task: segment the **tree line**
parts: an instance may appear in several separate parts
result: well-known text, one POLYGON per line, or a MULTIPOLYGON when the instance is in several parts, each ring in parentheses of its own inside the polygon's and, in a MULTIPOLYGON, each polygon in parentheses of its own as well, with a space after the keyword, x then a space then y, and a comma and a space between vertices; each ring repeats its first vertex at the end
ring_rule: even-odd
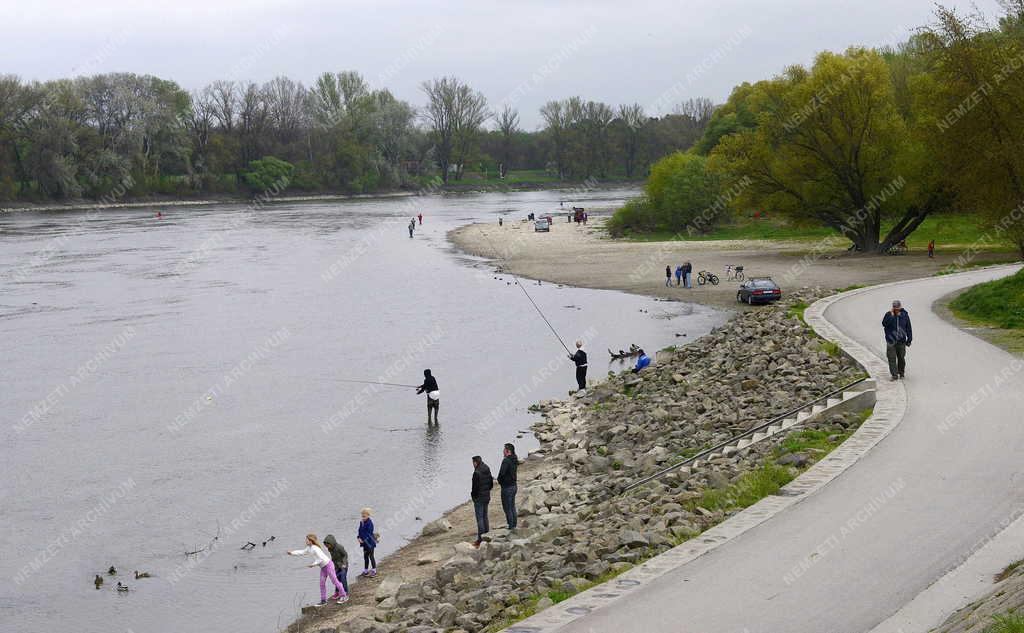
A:
POLYGON ((547 103, 541 110, 544 126, 536 131, 523 131, 518 111, 506 104, 493 109, 483 95, 455 77, 443 77, 421 83, 424 104, 418 107, 368 83, 357 71, 320 74, 310 87, 284 76, 263 83, 222 80, 190 93, 171 81, 148 75, 115 73, 31 83, 12 75, 0 76, 0 200, 20 200, 137 197, 155 193, 174 196, 214 193, 256 194, 270 186, 288 190, 363 193, 463 181, 485 174, 504 178, 511 170, 540 170, 553 179, 571 181, 612 178, 643 178, 654 160, 697 143, 711 118, 712 104, 708 99, 691 99, 666 116, 650 118, 638 103, 614 106, 577 97, 547 103))
POLYGON ((1011 242, 1024 251, 1024 0, 1002 0, 1003 13, 994 24, 977 14, 964 15, 939 6, 934 21, 897 46, 872 49, 856 46, 841 53, 821 52, 809 68, 794 64, 774 78, 736 86, 726 103, 715 109, 700 139, 686 152, 669 157, 653 167, 643 197, 628 204, 612 220, 613 231, 672 230, 684 235, 708 231, 732 212, 761 211, 832 228, 863 252, 883 252, 908 237, 927 217, 940 213, 975 214, 988 224, 992 241, 1011 242))

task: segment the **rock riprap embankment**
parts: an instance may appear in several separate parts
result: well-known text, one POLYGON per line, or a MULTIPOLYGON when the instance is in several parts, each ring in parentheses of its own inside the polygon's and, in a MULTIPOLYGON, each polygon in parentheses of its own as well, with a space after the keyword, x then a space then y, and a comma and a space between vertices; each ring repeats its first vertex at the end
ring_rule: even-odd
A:
MULTIPOLYGON (((628 493, 618 494, 628 484, 861 376, 861 368, 836 350, 829 350, 798 318, 788 315, 786 306, 773 306, 742 314, 685 348, 661 353, 657 364, 640 374, 622 373, 564 402, 545 401, 534 407, 544 416, 533 428, 541 443, 519 481, 520 528, 514 534, 492 529, 493 540, 475 550, 468 542, 449 549, 431 579, 404 583, 399 572, 377 585, 375 614, 342 625, 338 630, 360 633, 493 630, 662 552, 733 515, 758 494, 758 473, 766 470, 791 477, 853 431, 862 418, 855 414, 832 415, 799 428, 811 442, 787 441, 785 433, 733 456, 718 458, 688 474, 674 472, 628 493)), ((428 525, 424 534, 444 534, 445 526, 428 525)))

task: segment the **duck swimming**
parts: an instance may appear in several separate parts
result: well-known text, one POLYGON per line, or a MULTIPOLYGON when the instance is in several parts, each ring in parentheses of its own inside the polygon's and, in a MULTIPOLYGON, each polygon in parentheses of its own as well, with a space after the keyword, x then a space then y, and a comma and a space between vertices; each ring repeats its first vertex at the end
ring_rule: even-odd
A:
POLYGON ((147 572, 140 572, 136 570, 135 572, 134 570, 134 575, 136 579, 145 578, 150 578, 151 574, 147 572))
POLYGON ((98 589, 100 588, 104 581, 104 579, 98 574, 95 575, 94 584, 97 590, 98 589))
POLYGON ((116 588, 118 592, 128 592, 130 588, 126 585, 125 585, 120 582, 119 581, 116 588))
POLYGON ((117 573, 115 568, 112 564, 112 566, 110 566, 107 572, 110 575, 116 575, 116 573, 117 573))

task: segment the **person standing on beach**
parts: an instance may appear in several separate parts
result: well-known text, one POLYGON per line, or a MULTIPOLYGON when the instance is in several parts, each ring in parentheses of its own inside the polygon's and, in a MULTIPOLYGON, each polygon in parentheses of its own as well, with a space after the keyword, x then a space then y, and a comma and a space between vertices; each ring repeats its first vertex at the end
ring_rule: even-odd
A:
POLYGON ((907 348, 911 346, 912 338, 912 327, 908 311, 902 308, 901 301, 895 299, 892 303, 892 309, 883 316, 882 322, 886 343, 886 354, 892 381, 904 378, 906 363, 905 357, 907 348))
POLYGON ((678 265, 675 270, 676 284, 677 288, 681 283, 683 273, 683 269, 682 265, 678 265))
POLYGON ((484 534, 489 533, 488 507, 489 507, 491 491, 493 487, 494 480, 489 468, 482 460, 481 456, 473 456, 472 461, 474 469, 472 477, 471 494, 477 526, 477 538, 473 545, 478 548, 482 542, 484 534))
POLYGON ((419 225, 422 225, 423 216, 422 213, 419 213, 417 217, 418 217, 419 225))
POLYGON ((409 225, 408 227, 409 235, 410 238, 413 238, 413 235, 415 227, 415 220, 412 220, 409 225))
POLYGON ((576 352, 568 357, 574 362, 576 369, 576 378, 579 390, 584 390, 586 387, 586 381, 588 362, 586 353, 583 349, 583 340, 577 340, 575 344, 576 346, 576 352))
POLYGON ((320 570, 320 592, 321 598, 318 606, 327 605, 326 588, 326 581, 328 577, 336 587, 336 591, 332 599, 337 598, 338 605, 348 601, 347 593, 337 577, 333 561, 319 542, 315 534, 311 533, 306 536, 307 546, 303 549, 289 551, 287 555, 299 556, 309 553, 313 554, 315 560, 308 567, 318 566, 320 570))
POLYGON ((436 379, 433 377, 430 369, 424 369, 424 383, 417 388, 417 394, 427 393, 427 416, 428 426, 431 422, 431 411, 433 411, 433 423, 438 424, 439 398, 439 388, 436 379))
POLYGON ((325 538, 323 542, 331 557, 334 564, 336 574, 342 585, 346 594, 349 593, 349 586, 347 580, 348 564, 348 554, 344 547, 337 542, 333 534, 328 534, 325 538))
POLYGON ((692 281, 691 277, 692 273, 692 264, 688 261, 686 261, 683 266, 683 271, 684 287, 692 290, 692 281))
POLYGON ((360 576, 367 577, 374 577, 377 573, 374 553, 377 543, 378 537, 374 530, 374 525, 371 518, 371 509, 367 507, 361 510, 361 518, 358 529, 357 535, 357 539, 363 551, 364 563, 364 569, 360 576))
POLYGON ((666 278, 665 287, 671 287, 672 272, 671 268, 668 264, 665 269, 666 278))
POLYGON ((500 489, 501 502, 506 519, 508 530, 513 533, 517 526, 517 515, 515 499, 517 492, 517 478, 518 460, 513 443, 505 443, 503 451, 503 458, 497 479, 500 489))
POLYGON ((503 218, 501 217, 499 217, 498 220, 499 227, 503 226, 503 218))

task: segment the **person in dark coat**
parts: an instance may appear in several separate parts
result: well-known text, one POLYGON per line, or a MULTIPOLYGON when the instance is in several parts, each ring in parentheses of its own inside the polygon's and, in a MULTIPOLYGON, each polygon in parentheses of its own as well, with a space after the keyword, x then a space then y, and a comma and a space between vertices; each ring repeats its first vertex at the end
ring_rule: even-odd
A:
POLYGON ((577 340, 575 344, 576 346, 576 352, 568 357, 574 362, 576 369, 576 378, 579 390, 586 390, 586 381, 588 362, 586 353, 583 349, 583 340, 577 340))
POLYGON ((359 575, 367 577, 374 577, 377 573, 374 551, 377 545, 378 536, 375 531, 373 522, 371 516, 371 509, 367 507, 361 510, 361 518, 358 529, 357 535, 357 539, 363 551, 364 557, 364 571, 359 575))
POLYGON ((477 538, 473 547, 479 547, 483 539, 483 535, 489 532, 488 509, 494 480, 489 468, 482 460, 480 456, 473 456, 472 461, 474 468, 472 479, 471 497, 473 501, 477 527, 477 538))
POLYGON ((503 458, 497 479, 500 489, 501 500, 509 531, 514 531, 517 526, 517 514, 515 502, 517 491, 517 478, 518 460, 513 443, 505 443, 503 451, 503 458))
POLYGON ((328 534, 324 539, 323 543, 332 559, 334 563, 337 576, 342 584, 346 594, 349 594, 349 586, 347 582, 348 562, 348 554, 344 547, 337 542, 333 534, 328 534))
POLYGON ((911 321, 908 312, 902 308, 900 300, 894 300, 892 304, 892 309, 883 316, 882 322, 886 343, 886 355, 892 380, 894 381, 905 377, 906 362, 905 357, 907 348, 911 346, 913 336, 911 321))
POLYGON ((438 421, 439 401, 439 388, 436 380, 432 375, 430 369, 424 369, 424 381, 422 385, 417 388, 417 394, 427 393, 427 420, 429 425, 431 421, 431 411, 433 411, 433 421, 436 425, 438 421))
POLYGON ((671 287, 672 270, 671 267, 667 265, 665 269, 666 279, 665 283, 666 287, 671 287))

